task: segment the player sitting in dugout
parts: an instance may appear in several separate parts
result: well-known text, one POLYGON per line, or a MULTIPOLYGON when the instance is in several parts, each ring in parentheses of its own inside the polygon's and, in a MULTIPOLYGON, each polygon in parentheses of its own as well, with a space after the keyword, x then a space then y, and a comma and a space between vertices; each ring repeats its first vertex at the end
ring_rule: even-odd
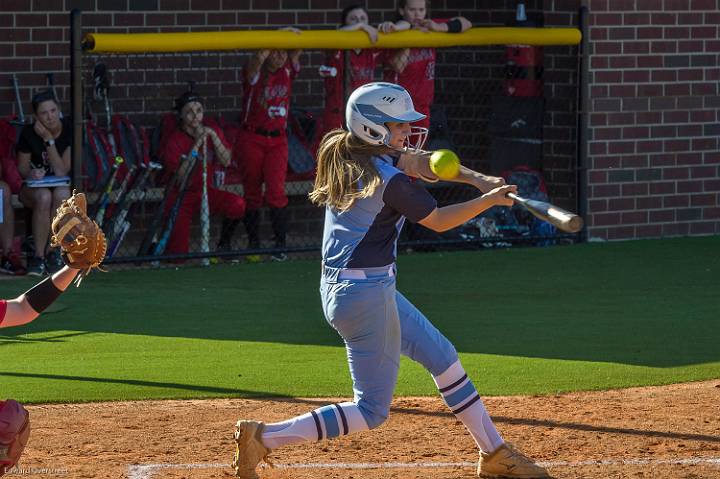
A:
MULTIPOLYGON (((436 53, 435 48, 406 48, 385 51, 382 61, 384 66, 383 77, 384 81, 401 85, 409 92, 414 103, 416 110, 427 116, 422 120, 417 122, 416 126, 425 128, 429 128, 430 120, 430 107, 434 99, 434 88, 436 53)), ((398 16, 396 22, 383 22, 377 27, 382 33, 389 33, 415 29, 427 32, 432 31, 437 32, 460 33, 465 31, 472 27, 471 22, 463 17, 459 16, 448 19, 433 19, 427 18, 428 10, 426 0, 398 0, 397 12, 398 16)))
MULTIPOLYGON (((288 203, 285 187, 288 164, 288 142, 286 131, 293 82, 300 69, 299 58, 302 50, 258 50, 248 61, 243 74, 243 109, 241 113, 241 130, 236 140, 234 153, 242 173, 247 210, 244 220, 248 236, 248 249, 260 248, 259 225, 259 210, 265 203, 270 209, 270 216, 274 237, 274 247, 281 248, 285 247, 288 221, 286 207, 288 203), (263 198, 263 182, 265 189, 263 198)), ((279 252, 273 255, 273 260, 285 260, 285 253, 279 252)), ((301 33, 296 28, 288 27, 280 30, 301 33)))
POLYGON ((240 195, 218 189, 221 184, 214 184, 221 175, 215 175, 218 164, 227 168, 232 158, 232 148, 219 127, 203 124, 204 110, 202 99, 195 92, 187 91, 175 100, 175 108, 178 113, 178 124, 164 143, 160 156, 164 165, 166 178, 170 178, 177 172, 175 184, 167 186, 171 189, 166 208, 168 213, 177 198, 180 179, 186 174, 192 158, 196 158, 195 164, 187 185, 173 230, 166 249, 167 254, 187 253, 189 249, 189 240, 192 218, 200 209, 203 191, 203 178, 202 163, 203 157, 207 157, 207 189, 210 214, 221 214, 224 218, 217 248, 223 250, 230 249, 233 232, 245 213, 245 201, 240 195))
MULTIPOLYGON (((16 147, 19 173, 26 180, 38 180, 51 175, 64 176, 69 174, 71 167, 72 124, 68 118, 61 118, 60 109, 51 90, 37 93, 32 100, 32 106, 35 117, 34 124, 23 127, 16 147)), ((35 255, 27 259, 27 272, 32 275, 42 276, 48 272, 54 273, 63 266, 59 251, 48 247, 51 220, 56 210, 64 200, 70 197, 70 191, 68 186, 30 188, 24 184, 19 194, 20 201, 27 207, 32 209, 32 227, 35 255)))

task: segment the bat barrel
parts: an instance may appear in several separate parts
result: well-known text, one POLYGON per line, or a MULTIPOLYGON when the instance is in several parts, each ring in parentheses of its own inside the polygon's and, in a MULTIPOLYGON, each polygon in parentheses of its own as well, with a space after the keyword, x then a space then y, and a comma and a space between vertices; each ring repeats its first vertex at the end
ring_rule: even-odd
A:
POLYGON ((577 233, 583 228, 584 222, 581 217, 549 203, 540 201, 527 199, 513 193, 508 193, 507 196, 524 207, 535 216, 554 225, 561 230, 570 233, 577 233))

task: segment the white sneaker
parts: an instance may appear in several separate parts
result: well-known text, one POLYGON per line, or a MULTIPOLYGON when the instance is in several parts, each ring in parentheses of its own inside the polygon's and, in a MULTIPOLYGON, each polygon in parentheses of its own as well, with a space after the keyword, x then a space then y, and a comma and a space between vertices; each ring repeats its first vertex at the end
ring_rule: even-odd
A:
POLYGON ((261 434, 264 427, 264 422, 256 421, 239 420, 236 425, 236 429, 234 435, 234 439, 236 443, 236 451, 232 465, 235 470, 236 476, 245 479, 259 479, 255 469, 259 463, 264 460, 271 451, 262 444, 261 434))
POLYGON ((507 444, 504 444, 491 454, 481 453, 478 465, 477 473, 478 477, 495 478, 526 479, 548 479, 551 477, 546 469, 535 464, 534 461, 507 444))

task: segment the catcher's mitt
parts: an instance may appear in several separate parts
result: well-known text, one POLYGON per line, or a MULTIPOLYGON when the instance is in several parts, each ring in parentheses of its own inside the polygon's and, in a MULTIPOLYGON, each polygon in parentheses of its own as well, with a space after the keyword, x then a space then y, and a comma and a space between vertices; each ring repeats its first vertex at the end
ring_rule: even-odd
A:
POLYGON ((69 267, 81 270, 77 280, 77 284, 95 268, 99 267, 105 256, 107 244, 105 236, 98 224, 87 216, 87 201, 84 194, 73 191, 73 195, 60 205, 52 222, 52 227, 51 247, 60 247, 64 261, 69 267))
POLYGON ((0 401, 0 476, 2 476, 16 465, 28 441, 30 433, 30 421, 28 411, 19 403, 13 400, 0 401))

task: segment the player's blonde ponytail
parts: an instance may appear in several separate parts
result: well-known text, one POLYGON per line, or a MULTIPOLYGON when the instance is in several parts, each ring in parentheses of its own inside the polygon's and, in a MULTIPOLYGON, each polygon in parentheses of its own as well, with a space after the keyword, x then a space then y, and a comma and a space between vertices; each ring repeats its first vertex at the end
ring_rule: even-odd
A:
POLYGON ((329 206, 340 211, 344 211, 350 208, 356 199, 366 198, 372 195, 382 180, 371 158, 387 152, 388 148, 367 144, 341 128, 329 132, 324 136, 317 153, 317 172, 313 191, 309 193, 310 200, 315 204, 321 206, 329 206))

